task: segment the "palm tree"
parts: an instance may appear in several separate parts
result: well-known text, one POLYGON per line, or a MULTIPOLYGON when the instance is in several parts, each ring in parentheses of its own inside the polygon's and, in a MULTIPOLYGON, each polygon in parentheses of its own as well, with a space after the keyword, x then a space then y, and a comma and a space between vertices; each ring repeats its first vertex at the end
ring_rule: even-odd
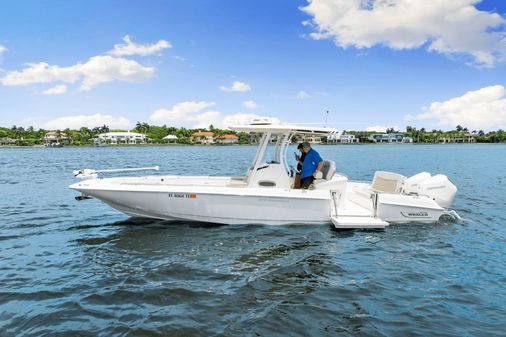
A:
POLYGON ((425 140, 425 135, 426 131, 425 128, 421 128, 420 131, 419 138, 421 134, 422 142, 426 141, 425 140))
POLYGON ((142 123, 138 121, 137 122, 135 128, 134 128, 137 132, 141 132, 142 127, 142 123))
POLYGON ((140 122, 138 120, 134 129, 138 132, 141 133, 146 134, 150 127, 148 123, 144 122, 140 122))
POLYGON ((16 135, 17 129, 16 125, 13 125, 10 129, 10 130, 12 133, 12 135, 16 135))
POLYGON ((67 127, 64 131, 64 134, 67 139, 67 142, 70 143, 71 143, 72 138, 71 137, 71 130, 68 128, 67 127))
POLYGON ((58 128, 56 131, 57 144, 58 143, 60 143, 61 136, 61 132, 58 128))

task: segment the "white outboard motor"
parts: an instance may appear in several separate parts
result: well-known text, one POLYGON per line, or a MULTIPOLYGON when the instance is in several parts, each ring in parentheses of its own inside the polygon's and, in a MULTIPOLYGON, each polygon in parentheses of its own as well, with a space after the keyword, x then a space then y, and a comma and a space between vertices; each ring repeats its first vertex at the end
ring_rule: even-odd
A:
POLYGON ((407 179, 404 186, 404 193, 415 193, 421 195, 426 195, 434 199, 438 205, 446 209, 450 208, 456 194, 457 190, 456 186, 450 181, 446 175, 439 174, 431 177, 429 173, 423 172, 407 179))
POLYGON ((403 192, 409 194, 414 193, 412 194, 426 195, 434 199, 439 206, 448 209, 453 202, 457 189, 455 185, 450 181, 446 175, 439 174, 439 175, 432 176, 427 172, 422 172, 406 179, 403 188, 403 192))
POLYGON ((408 192, 408 193, 412 192, 416 193, 418 190, 419 183, 430 178, 431 178, 431 174, 427 172, 421 172, 406 179, 404 183, 404 191, 408 192))

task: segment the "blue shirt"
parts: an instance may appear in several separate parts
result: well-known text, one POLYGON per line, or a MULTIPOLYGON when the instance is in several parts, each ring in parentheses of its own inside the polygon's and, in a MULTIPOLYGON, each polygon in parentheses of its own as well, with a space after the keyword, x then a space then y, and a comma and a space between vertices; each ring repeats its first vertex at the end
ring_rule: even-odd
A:
POLYGON ((301 174, 301 179, 307 177, 311 176, 316 170, 317 166, 322 160, 322 159, 319 154, 315 150, 311 149, 307 153, 303 162, 301 174))

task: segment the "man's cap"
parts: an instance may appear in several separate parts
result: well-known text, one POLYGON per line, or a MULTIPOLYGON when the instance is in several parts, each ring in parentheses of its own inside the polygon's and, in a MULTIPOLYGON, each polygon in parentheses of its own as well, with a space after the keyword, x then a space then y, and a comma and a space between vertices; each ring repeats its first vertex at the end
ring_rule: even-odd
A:
POLYGON ((299 149, 299 150, 303 148, 303 143, 299 143, 301 144, 298 144, 297 149, 299 149))
POLYGON ((303 148, 308 147, 310 147, 310 143, 308 142, 304 142, 301 144, 303 148))

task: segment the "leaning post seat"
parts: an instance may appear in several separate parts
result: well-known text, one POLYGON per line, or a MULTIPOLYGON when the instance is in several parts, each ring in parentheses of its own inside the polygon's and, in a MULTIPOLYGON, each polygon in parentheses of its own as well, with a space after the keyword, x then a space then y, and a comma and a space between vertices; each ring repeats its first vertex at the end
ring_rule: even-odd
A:
POLYGON ((395 173, 391 172, 381 171, 376 171, 372 182, 371 187, 372 191, 376 192, 389 193, 400 193, 406 177, 400 174, 395 173))
POLYGON ((324 186, 322 184, 327 181, 331 181, 334 174, 336 170, 336 165, 334 161, 328 160, 324 160, 322 166, 321 171, 317 172, 315 179, 312 185, 320 185, 324 186))
POLYGON ((334 161, 328 160, 324 160, 323 163, 322 168, 320 173, 318 173, 316 178, 318 179, 331 180, 336 170, 336 165, 334 161), (321 177, 320 175, 321 172, 321 177))
POLYGON ((316 179, 315 179, 309 189, 317 189, 335 191, 339 190, 342 194, 346 189, 346 185, 348 180, 347 177, 339 175, 335 178, 334 176, 336 169, 336 165, 334 161, 328 160, 324 160, 321 171, 317 173, 316 179))

